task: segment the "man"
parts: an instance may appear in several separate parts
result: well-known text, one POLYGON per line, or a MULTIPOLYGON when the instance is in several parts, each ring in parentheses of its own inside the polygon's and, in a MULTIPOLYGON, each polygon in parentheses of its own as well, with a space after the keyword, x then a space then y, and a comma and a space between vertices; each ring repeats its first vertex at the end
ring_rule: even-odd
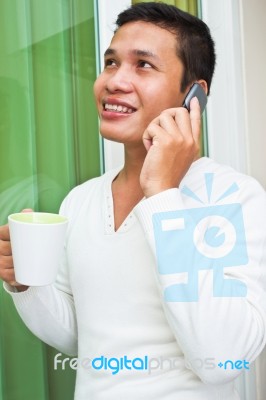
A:
MULTIPOLYGON (((6 289, 12 296, 18 311, 28 327, 41 339, 63 352, 78 356, 78 364, 75 399, 111 400, 115 399, 190 400, 239 399, 232 380, 258 356, 265 344, 266 307, 265 290, 265 243, 266 201, 264 192, 257 182, 207 158, 199 158, 200 108, 196 98, 191 99, 190 113, 181 105, 192 84, 197 82, 209 93, 215 62, 214 46, 207 27, 203 22, 173 7, 158 3, 141 3, 118 15, 117 30, 105 55, 105 67, 95 84, 95 96, 99 113, 101 134, 105 138, 124 143, 125 163, 122 169, 111 171, 74 189, 63 202, 60 212, 70 218, 65 255, 56 284, 44 287, 21 287, 15 281, 7 226, 0 229, 1 274, 6 289)), ((62 361, 58 355, 56 366, 62 361)))

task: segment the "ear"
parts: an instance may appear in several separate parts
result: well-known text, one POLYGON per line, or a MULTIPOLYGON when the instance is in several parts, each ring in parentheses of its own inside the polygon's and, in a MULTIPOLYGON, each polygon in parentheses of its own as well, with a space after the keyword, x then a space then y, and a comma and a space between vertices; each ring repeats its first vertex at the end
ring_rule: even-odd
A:
POLYGON ((208 94, 208 86, 206 81, 202 79, 203 80, 198 80, 197 83, 199 83, 205 92, 207 96, 208 94))

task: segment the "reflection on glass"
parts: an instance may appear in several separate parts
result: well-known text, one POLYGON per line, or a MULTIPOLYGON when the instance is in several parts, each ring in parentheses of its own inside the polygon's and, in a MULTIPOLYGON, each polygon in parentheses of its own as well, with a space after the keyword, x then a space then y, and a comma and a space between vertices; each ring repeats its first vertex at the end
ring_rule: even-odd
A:
MULTIPOLYGON (((42 211, 57 212, 63 197, 74 185, 100 174, 97 114, 92 95, 92 88, 96 75, 93 2, 85 0, 0 0, 0 225, 6 223, 7 215, 28 207, 42 211)), ((61 372, 53 370, 53 358, 54 350, 46 347, 29 333, 17 315, 9 298, 0 287, 0 398, 6 400, 23 399, 54 400, 73 400, 74 372, 65 370, 61 372)))

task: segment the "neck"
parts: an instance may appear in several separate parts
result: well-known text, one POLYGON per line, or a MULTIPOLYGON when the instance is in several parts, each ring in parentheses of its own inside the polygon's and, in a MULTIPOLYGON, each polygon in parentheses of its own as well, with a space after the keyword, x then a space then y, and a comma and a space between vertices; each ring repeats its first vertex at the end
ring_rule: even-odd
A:
POLYGON ((128 185, 132 184, 139 185, 139 179, 142 167, 147 153, 143 145, 136 148, 130 148, 126 146, 124 147, 125 161, 124 166, 116 179, 122 184, 126 184, 128 185))
POLYGON ((112 182, 112 190, 114 206, 114 215, 115 229, 117 230, 122 223, 138 202, 142 199, 144 195, 140 185, 140 174, 146 154, 146 150, 141 148, 138 151, 125 147, 125 163, 123 168, 120 172, 116 179, 112 182))

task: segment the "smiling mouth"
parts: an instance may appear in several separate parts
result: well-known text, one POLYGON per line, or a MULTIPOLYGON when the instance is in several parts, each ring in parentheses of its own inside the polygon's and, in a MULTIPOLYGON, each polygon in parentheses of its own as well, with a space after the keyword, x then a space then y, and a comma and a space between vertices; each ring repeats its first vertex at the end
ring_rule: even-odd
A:
POLYGON ((111 104, 105 103, 104 105, 104 109, 105 111, 109 111, 117 113, 126 114, 131 114, 135 112, 136 110, 137 109, 126 107, 126 106, 111 104))

